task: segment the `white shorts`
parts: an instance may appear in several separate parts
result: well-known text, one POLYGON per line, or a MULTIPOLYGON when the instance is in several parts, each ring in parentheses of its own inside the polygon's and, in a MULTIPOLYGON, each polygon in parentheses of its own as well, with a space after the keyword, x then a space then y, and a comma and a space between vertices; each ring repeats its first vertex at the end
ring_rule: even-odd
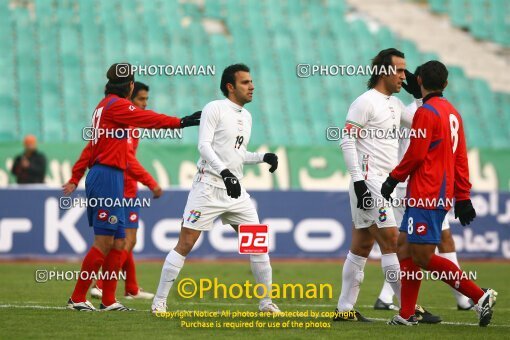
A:
MULTIPOLYGON (((399 227, 400 228, 405 211, 405 207, 403 206, 397 206, 399 207, 394 207, 394 215, 397 223, 397 227, 399 227)), ((395 190, 396 196, 397 199, 401 199, 405 198, 407 189, 406 187, 401 187, 397 186, 395 190)), ((450 225, 448 221, 448 216, 445 216, 445 217, 442 224, 442 231, 450 229, 450 225)))
POLYGON ((367 186, 376 205, 374 208, 366 210, 360 209, 357 208, 357 197, 354 190, 354 186, 352 181, 350 182, 349 191, 352 218, 354 226, 357 229, 369 228, 372 225, 376 224, 378 228, 391 227, 397 227, 392 207, 388 205, 383 206, 381 202, 385 202, 384 198, 382 197, 380 193, 382 185, 385 179, 381 178, 365 180, 367 186))
POLYGON ((219 217, 221 217, 223 224, 239 225, 240 224, 259 224, 259 220, 257 212, 249 195, 243 187, 241 189, 241 197, 234 199, 228 196, 226 189, 219 188, 202 182, 194 182, 187 201, 183 216, 183 226, 194 230, 205 231, 212 230, 214 221, 219 217))

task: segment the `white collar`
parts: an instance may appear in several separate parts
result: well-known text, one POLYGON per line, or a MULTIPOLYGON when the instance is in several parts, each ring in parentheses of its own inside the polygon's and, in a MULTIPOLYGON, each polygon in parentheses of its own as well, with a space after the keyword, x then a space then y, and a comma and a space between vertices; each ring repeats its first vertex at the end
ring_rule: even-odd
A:
POLYGON ((226 98, 224 99, 228 102, 226 103, 237 112, 240 113, 241 111, 242 113, 243 107, 231 101, 230 99, 226 98))
POLYGON ((388 100, 390 99, 392 95, 387 95, 381 92, 380 92, 374 88, 372 90, 379 95, 384 97, 384 98, 388 100))

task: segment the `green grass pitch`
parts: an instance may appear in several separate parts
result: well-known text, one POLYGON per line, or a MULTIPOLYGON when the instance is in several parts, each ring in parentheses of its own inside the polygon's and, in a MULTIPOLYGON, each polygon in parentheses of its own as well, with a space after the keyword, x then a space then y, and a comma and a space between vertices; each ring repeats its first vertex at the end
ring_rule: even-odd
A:
MULTIPOLYGON (((227 338, 241 338, 302 339, 373 338, 408 339, 417 338, 507 338, 510 331, 510 304, 507 298, 510 294, 510 265, 499 262, 462 262, 463 269, 477 271, 477 281, 480 286, 494 288, 499 294, 492 322, 488 328, 478 328, 476 315, 473 311, 461 312, 456 310, 456 304, 450 289, 442 282, 423 282, 419 298, 419 302, 431 311, 442 316, 444 323, 437 325, 420 325, 416 327, 398 327, 386 325, 384 321, 396 314, 392 311, 376 311, 371 308, 381 288, 383 276, 379 262, 369 262, 366 267, 365 276, 358 302, 358 308, 365 316, 377 319, 372 323, 333 323, 327 318, 320 318, 312 321, 325 323, 331 328, 279 328, 250 328, 236 329, 216 328, 210 329, 181 327, 181 320, 174 318, 157 318, 149 313, 150 301, 129 301, 122 298, 125 283, 119 282, 117 294, 120 300, 137 311, 130 312, 86 313, 63 309, 75 283, 68 281, 35 282, 35 271, 39 269, 56 270, 79 270, 79 263, 0 263, 0 321, 0 339, 27 338, 86 338, 94 336, 132 338, 152 338, 195 339, 216 337, 227 338)), ((273 262, 273 282, 278 283, 330 283, 333 287, 332 299, 281 299, 275 301, 283 311, 334 311, 341 284, 341 265, 343 260, 319 262, 273 262)), ((200 279, 217 277, 220 282, 227 284, 253 282, 248 262, 197 262, 189 261, 182 270, 179 279, 188 278, 200 279)), ((214 299, 209 293, 202 299, 197 298, 185 299, 177 295, 175 284, 169 298, 169 311, 183 310, 190 311, 257 311, 257 301, 245 298, 235 299, 214 299)), ((140 285, 148 291, 155 292, 162 264, 151 262, 140 262, 137 268, 140 285)), ((194 317, 185 319, 219 322, 253 321, 251 319, 233 319, 220 318, 206 319, 194 317)), ((269 322, 293 320, 305 323, 312 319, 258 318, 257 320, 269 322)), ((100 301, 90 299, 97 308, 100 301)))

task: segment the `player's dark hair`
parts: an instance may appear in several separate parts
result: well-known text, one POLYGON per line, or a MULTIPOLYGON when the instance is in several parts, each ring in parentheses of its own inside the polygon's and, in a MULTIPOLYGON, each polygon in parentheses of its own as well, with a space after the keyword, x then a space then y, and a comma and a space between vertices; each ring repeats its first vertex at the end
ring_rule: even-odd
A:
POLYGON ((432 60, 427 62, 421 66, 419 76, 421 77, 423 86, 426 90, 431 91, 443 91, 445 87, 448 76, 448 70, 444 64, 436 60, 432 60))
POLYGON ((240 63, 241 64, 235 64, 231 65, 224 69, 221 80, 220 88, 225 97, 228 97, 228 93, 227 84, 229 83, 233 85, 235 88, 235 73, 240 71, 249 72, 251 72, 250 71, 249 67, 244 64, 240 63))
POLYGON ((135 83, 134 81, 134 88, 131 97, 132 101, 137 96, 138 92, 144 90, 148 92, 149 92, 149 86, 141 82, 136 81, 135 83))
POLYGON ((134 75, 131 71, 132 69, 130 63, 116 63, 111 65, 107 72, 106 76, 108 80, 107 84, 105 86, 105 95, 112 94, 118 95, 120 97, 124 98, 128 97, 130 90, 130 82, 134 81, 134 75))
MULTIPOLYGON (((389 48, 379 52, 372 60, 372 69, 376 69, 378 71, 384 68, 388 73, 392 64, 392 57, 394 56, 402 58, 405 58, 404 54, 398 50, 394 48, 389 48)), ((367 88, 371 89, 375 87, 379 79, 384 73, 378 72, 374 72, 369 79, 367 83, 367 88)))

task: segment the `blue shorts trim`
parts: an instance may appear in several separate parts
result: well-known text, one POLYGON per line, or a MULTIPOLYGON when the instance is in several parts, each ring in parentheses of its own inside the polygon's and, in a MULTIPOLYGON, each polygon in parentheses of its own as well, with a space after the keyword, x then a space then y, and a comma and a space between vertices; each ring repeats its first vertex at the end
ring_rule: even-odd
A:
POLYGON ((125 228, 128 229, 137 229, 139 226, 139 217, 140 207, 136 206, 138 207, 126 207, 124 208, 125 220, 125 228))
POLYGON ((122 170, 104 165, 97 164, 92 167, 87 175, 85 184, 86 190, 86 195, 89 203, 87 209, 87 214, 89 225, 95 228, 110 230, 114 232, 120 227, 124 228, 125 222, 124 208, 121 206, 106 206, 104 200, 108 198, 107 202, 111 202, 117 200, 122 201, 124 190, 124 174, 122 170))
POLYGON ((440 209, 431 210, 411 207, 407 207, 404 214, 399 231, 407 233, 407 238, 409 243, 432 244, 438 244, 441 242, 442 224, 447 212, 446 210, 440 209))

